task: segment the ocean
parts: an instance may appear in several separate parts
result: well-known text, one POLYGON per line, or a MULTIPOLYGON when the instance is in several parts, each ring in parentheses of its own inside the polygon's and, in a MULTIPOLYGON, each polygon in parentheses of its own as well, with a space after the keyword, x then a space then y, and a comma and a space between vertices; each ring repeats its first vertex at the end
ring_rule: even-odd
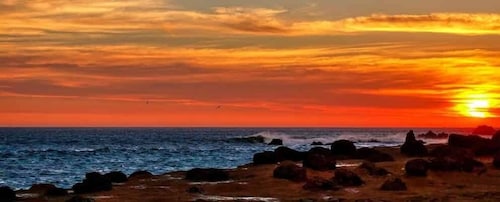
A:
MULTIPOLYGON (((202 168, 234 168, 240 165, 251 163, 253 154, 262 151, 274 149, 278 146, 271 146, 266 144, 243 141, 239 138, 255 136, 263 136, 267 142, 274 138, 282 139, 285 146, 303 151, 310 150, 312 142, 330 143, 336 140, 343 139, 354 141, 357 147, 394 146, 401 145, 409 129, 401 128, 392 129, 388 128, 0 128, 0 186, 9 186, 16 189, 26 189, 36 183, 50 183, 65 188, 69 188, 74 184, 82 180, 87 172, 96 171, 100 172, 121 171, 128 175, 137 170, 146 170, 156 174, 160 174, 172 171, 186 170, 197 167, 202 168)), ((472 129, 427 129, 421 128, 415 130, 415 134, 424 133, 428 131, 452 133, 468 133, 472 129)), ((427 143, 443 143, 447 140, 435 140, 427 139, 427 143)))

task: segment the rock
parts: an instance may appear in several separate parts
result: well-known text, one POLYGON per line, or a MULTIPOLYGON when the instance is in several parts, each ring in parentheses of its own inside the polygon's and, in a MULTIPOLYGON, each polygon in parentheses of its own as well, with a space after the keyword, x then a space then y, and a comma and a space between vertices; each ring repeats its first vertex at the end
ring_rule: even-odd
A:
POLYGON ((335 172, 335 176, 333 177, 333 181, 338 184, 342 186, 360 186, 365 183, 364 182, 357 174, 353 172, 346 169, 340 168, 342 169, 336 169, 335 172))
POLYGON ((226 171, 221 169, 209 168, 195 168, 186 172, 186 179, 192 181, 205 181, 212 182, 221 181, 225 181, 229 180, 229 173, 226 171))
POLYGON ((441 133, 437 134, 431 131, 426 132, 428 133, 423 134, 419 134, 418 136, 419 138, 434 139, 443 139, 448 138, 448 134, 444 133, 441 133))
POLYGON ((480 135, 491 136, 495 134, 496 132, 496 131, 493 127, 485 125, 481 125, 474 129, 475 130, 471 133, 474 135, 480 135))
POLYGON ((498 131, 492 136, 492 140, 495 145, 500 145, 500 130, 498 131))
POLYGON ((377 167, 376 166, 373 162, 368 161, 364 161, 359 167, 361 169, 363 169, 367 171, 369 175, 374 176, 385 176, 389 174, 389 173, 386 169, 377 167))
POLYGON ((392 178, 385 181, 380 188, 381 190, 388 191, 403 191, 407 190, 406 184, 399 178, 392 178))
POLYGON ((274 150, 274 154, 276 158, 277 161, 283 161, 287 160, 294 161, 302 161, 304 158, 304 153, 291 149, 287 147, 282 146, 280 147, 279 147, 274 150))
POLYGON ((6 186, 2 186, 1 188, 0 186, 0 198, 2 201, 9 202, 14 201, 16 200, 16 196, 15 191, 11 189, 12 188, 6 186))
POLYGON ((429 166, 429 162, 423 159, 415 159, 408 161, 405 166, 405 171, 408 176, 427 176, 427 171, 429 166))
POLYGON ((104 175, 106 177, 113 183, 122 183, 127 181, 128 180, 126 175, 122 172, 118 171, 113 171, 104 175))
POLYGON ((313 141, 311 145, 314 146, 324 145, 322 142, 318 141, 313 141))
POLYGON ((141 171, 136 171, 129 176, 128 179, 141 179, 152 178, 154 175, 151 173, 147 171, 139 170, 141 171))
POLYGON ((202 187, 196 186, 191 186, 193 187, 189 187, 187 190, 188 193, 196 194, 200 194, 204 193, 204 191, 202 187))
POLYGON ((275 153, 271 151, 266 151, 262 152, 254 154, 253 159, 253 164, 257 165, 266 164, 273 164, 277 163, 277 159, 275 153))
POLYGON ((272 139, 270 143, 267 145, 283 145, 283 141, 280 139, 272 139))
POLYGON ((252 143, 265 143, 265 138, 263 136, 259 135, 257 136, 251 136, 247 137, 235 138, 234 140, 241 142, 252 143))
POLYGON ((66 202, 95 202, 95 200, 90 198, 85 198, 81 196, 76 195, 78 196, 73 196, 73 197, 65 201, 66 202))
POLYGON ((426 156, 428 152, 426 147, 425 146, 421 141, 417 141, 415 138, 415 136, 412 130, 407 134, 404 144, 403 144, 400 149, 402 154, 413 157, 416 156, 426 156))
POLYGON ((311 179, 308 179, 303 187, 303 189, 310 191, 315 191, 334 190, 339 190, 340 188, 336 183, 331 180, 328 180, 323 178, 317 177, 315 177, 311 179))
POLYGON ((438 157, 430 159, 429 167, 431 170, 442 171, 457 171, 472 172, 476 171, 483 172, 486 168, 483 163, 480 162, 472 158, 461 156, 441 156, 443 157, 438 157))
POLYGON ((78 194, 90 193, 102 191, 108 191, 112 189, 112 184, 110 180, 108 178, 101 174, 96 172, 92 172, 86 174, 85 178, 82 183, 78 183, 73 186, 72 188, 75 193, 78 194))
POLYGON ((493 158, 493 165, 495 168, 500 169, 500 152, 498 152, 493 158))
POLYGON ((298 166, 294 163, 289 161, 286 161, 281 163, 278 167, 274 169, 273 173, 273 177, 275 178, 284 179, 290 180, 296 182, 301 182, 306 180, 307 176, 306 169, 298 166))
POLYGON ((475 135, 466 136, 462 135, 453 134, 449 136, 448 141, 448 145, 458 147, 467 148, 472 150, 477 155, 492 155, 496 153, 498 151, 500 151, 500 145, 496 145, 492 139, 488 139, 475 135))
POLYGON ((356 148, 353 142, 352 142, 348 140, 339 140, 334 142, 333 142, 331 146, 331 150, 334 155, 353 156, 356 154, 356 148))
POLYGON ((373 162, 379 162, 394 161, 394 158, 390 155, 386 153, 382 152, 372 148, 361 148, 357 150, 355 155, 354 157, 358 159, 362 159, 373 162))
POLYGON ((30 193, 36 193, 42 196, 63 196, 68 194, 66 189, 58 188, 54 185, 50 184, 35 184, 31 186, 29 190, 30 193))
POLYGON ((336 167, 336 159, 329 149, 324 148, 320 147, 315 147, 306 152, 303 162, 303 166, 309 168, 316 170, 324 171, 327 170, 334 170, 336 167))
POLYGON ((458 147, 446 145, 440 145, 436 147, 429 152, 429 156, 434 157, 444 157, 449 156, 453 157, 466 158, 474 158, 474 153, 470 150, 458 147))

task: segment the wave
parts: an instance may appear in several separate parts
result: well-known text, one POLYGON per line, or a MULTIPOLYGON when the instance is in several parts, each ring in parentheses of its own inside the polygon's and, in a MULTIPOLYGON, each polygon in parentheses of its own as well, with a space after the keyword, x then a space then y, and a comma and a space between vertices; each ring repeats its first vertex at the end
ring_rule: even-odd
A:
MULTIPOLYGON (((354 142, 356 146, 361 147, 388 146, 396 146, 401 145, 404 143, 407 132, 402 131, 392 132, 382 132, 376 131, 372 132, 368 131, 360 132, 342 131, 326 134, 310 134, 296 133, 298 134, 279 132, 267 131, 263 131, 252 135, 239 138, 242 139, 252 139, 258 137, 264 137, 264 143, 269 143, 273 139, 279 139, 283 140, 283 144, 287 146, 295 146, 310 145, 313 143, 317 143, 321 142, 322 144, 327 145, 339 140, 345 139, 354 142)), ((447 139, 423 139, 428 144, 441 143, 445 143, 447 139)))

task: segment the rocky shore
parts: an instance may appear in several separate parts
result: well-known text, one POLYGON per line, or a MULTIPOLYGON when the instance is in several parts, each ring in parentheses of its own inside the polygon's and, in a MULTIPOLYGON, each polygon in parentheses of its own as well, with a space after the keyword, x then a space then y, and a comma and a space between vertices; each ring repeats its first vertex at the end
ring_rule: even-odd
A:
POLYGON ((435 145, 427 145, 411 131, 407 134, 405 143, 400 147, 358 148, 349 140, 340 140, 331 144, 318 146, 306 151, 298 151, 282 146, 272 151, 265 151, 255 154, 252 163, 228 170, 199 168, 184 172, 173 172, 160 175, 153 175, 146 171, 139 171, 129 176, 117 171, 104 174, 95 172, 86 174, 84 181, 74 185, 71 190, 61 189, 49 184, 35 184, 28 190, 14 191, 7 187, 0 187, 0 201, 62 202, 66 201, 79 202, 102 201, 106 202, 133 201, 153 202, 166 201, 382 201, 500 201, 500 131, 489 138, 471 135, 467 136, 454 134, 447 135, 449 144, 435 145))

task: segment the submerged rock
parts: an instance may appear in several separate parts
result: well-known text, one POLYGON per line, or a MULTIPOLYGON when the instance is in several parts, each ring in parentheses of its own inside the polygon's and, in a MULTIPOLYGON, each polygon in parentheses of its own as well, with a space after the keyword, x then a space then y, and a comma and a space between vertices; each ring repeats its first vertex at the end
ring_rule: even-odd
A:
POLYGON ((339 169, 335 170, 335 176, 333 177, 333 181, 338 184, 342 186, 360 186, 365 183, 364 182, 357 174, 349 170, 341 168, 342 169, 339 169))
POLYGON ((2 186, 1 188, 0 186, 0 198, 2 202, 4 201, 7 202, 11 202, 16 200, 16 196, 15 191, 11 189, 12 188, 6 186, 2 186))
POLYGON ((423 159, 415 159, 407 162, 405 166, 405 171, 408 176, 427 176, 428 166, 429 168, 429 162, 423 159))
POLYGON ((407 186, 406 185, 400 178, 392 178, 385 181, 380 188, 381 190, 388 191, 403 191, 407 190, 407 186))
POLYGON ((333 142, 331 146, 331 150, 334 155, 353 156, 356 154, 356 148, 353 142, 352 142, 348 140, 339 140, 334 142, 333 142))
POLYGON ((404 143, 401 147, 400 149, 401 153, 406 155, 409 156, 426 156, 428 153, 427 149, 423 143, 424 142, 418 141, 417 141, 414 134, 412 130, 407 133, 406 139, 404 143))
POLYGON ((318 177, 313 177, 315 178, 309 179, 307 180, 303 187, 303 189, 311 191, 315 191, 334 190, 339 190, 340 188, 334 181, 318 177))
POLYGON ((192 181, 205 181, 212 182, 221 181, 225 181, 229 180, 229 173, 226 171, 221 169, 209 168, 195 168, 186 172, 185 179, 192 181))
POLYGON ((270 143, 267 145, 283 145, 283 141, 280 139, 272 139, 270 143))
POLYGON ((154 176, 153 174, 147 171, 139 170, 141 171, 136 171, 129 176, 128 179, 141 179, 150 178, 154 176))
POLYGON ((385 176, 389 174, 389 173, 386 169, 378 167, 372 162, 368 161, 364 161, 359 167, 361 169, 363 169, 367 171, 369 175, 374 176, 385 176))
POLYGON ((275 153, 271 151, 266 151, 262 152, 254 154, 253 159, 253 164, 257 165, 266 164, 273 164, 277 163, 277 159, 275 153))
POLYGON ((319 141, 314 141, 310 144, 313 146, 325 145, 324 144, 324 143, 319 141))
POLYGON ((448 138, 449 135, 445 133, 441 133, 437 134, 432 131, 428 131, 427 133, 423 134, 419 134, 418 136, 419 138, 436 139, 443 139, 448 138))
POLYGON ((306 152, 303 162, 303 166, 311 169, 324 171, 325 170, 332 170, 336 168, 336 159, 329 149, 324 148, 320 147, 315 147, 306 152))
POLYGON ((122 172, 118 171, 113 171, 104 175, 106 177, 113 183, 122 183, 127 181, 128 179, 126 175, 122 172))
POLYGON ((235 140, 239 142, 254 143, 265 143, 265 138, 263 136, 260 135, 256 136, 244 137, 236 138, 232 139, 235 140))
POLYGON ((90 172, 92 173, 87 173, 85 179, 80 183, 75 184, 72 188, 75 193, 78 194, 90 193, 102 191, 108 191, 112 189, 112 183, 108 178, 101 174, 96 172, 90 172))
POLYGON ((307 177, 306 169, 298 166, 294 163, 289 161, 285 161, 280 164, 273 172, 273 177, 276 178, 282 179, 286 179, 297 182, 306 181, 307 177))

